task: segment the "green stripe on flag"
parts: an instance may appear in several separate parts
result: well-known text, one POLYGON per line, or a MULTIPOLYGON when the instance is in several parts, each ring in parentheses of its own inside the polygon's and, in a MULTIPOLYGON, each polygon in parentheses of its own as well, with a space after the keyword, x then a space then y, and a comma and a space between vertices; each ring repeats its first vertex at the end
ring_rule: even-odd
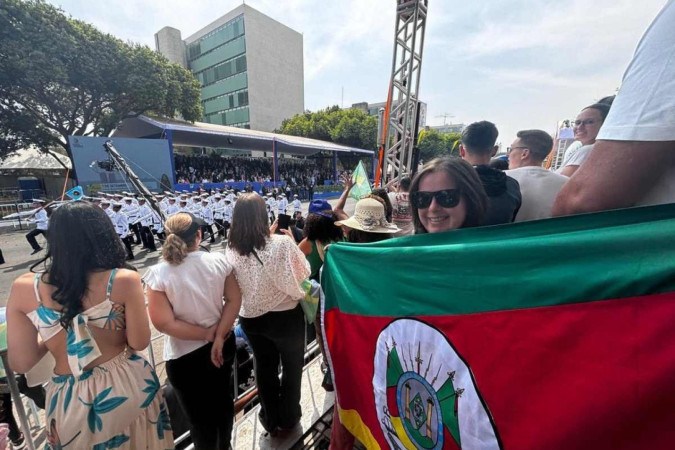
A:
POLYGON ((675 291, 675 205, 652 206, 505 225, 461 230, 445 233, 414 236, 361 245, 341 243, 330 246, 322 279, 327 309, 337 306, 343 312, 362 315, 388 316, 465 314, 557 305, 675 291))

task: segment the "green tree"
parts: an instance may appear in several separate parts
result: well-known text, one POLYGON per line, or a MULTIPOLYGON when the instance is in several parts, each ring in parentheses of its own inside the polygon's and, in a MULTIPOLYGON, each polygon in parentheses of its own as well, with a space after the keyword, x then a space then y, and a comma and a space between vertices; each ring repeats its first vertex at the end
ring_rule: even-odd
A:
POLYGON ((280 133, 312 138, 327 141, 358 148, 372 150, 376 149, 377 118, 366 114, 362 111, 353 109, 342 110, 337 106, 333 106, 316 112, 306 111, 282 122, 281 128, 275 131, 280 133))
POLYGON ((436 157, 450 155, 459 155, 459 142, 462 136, 458 133, 441 133, 433 129, 424 129, 419 133, 417 145, 420 151, 420 159, 426 162, 436 157))
POLYGON ((201 119, 200 85, 191 73, 145 46, 124 42, 81 21, 70 18, 59 9, 40 0, 1 0, 0 5, 0 152, 5 152, 31 144, 42 147, 61 145, 71 156, 67 141, 69 135, 94 136, 107 136, 123 118, 150 112, 172 117, 180 114, 185 120, 192 121, 201 119))

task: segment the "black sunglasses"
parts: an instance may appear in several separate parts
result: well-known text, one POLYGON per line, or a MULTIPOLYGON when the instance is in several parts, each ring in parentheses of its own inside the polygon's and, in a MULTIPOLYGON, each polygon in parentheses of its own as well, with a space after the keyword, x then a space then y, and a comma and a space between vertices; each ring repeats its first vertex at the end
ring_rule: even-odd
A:
POLYGON ((419 191, 412 194, 411 199, 414 205, 419 209, 426 209, 431 205, 432 199, 435 198, 439 205, 445 208, 449 208, 456 207, 459 203, 461 199, 461 191, 458 189, 448 189, 432 192, 419 191))

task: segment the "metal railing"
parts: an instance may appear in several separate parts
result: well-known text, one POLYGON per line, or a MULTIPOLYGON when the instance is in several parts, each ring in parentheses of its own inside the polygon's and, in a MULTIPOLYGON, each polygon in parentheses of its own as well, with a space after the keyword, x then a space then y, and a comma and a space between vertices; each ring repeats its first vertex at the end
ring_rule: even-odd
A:
POLYGON ((15 229, 17 228, 21 230, 27 228, 29 222, 27 217, 21 217, 21 213, 34 209, 31 202, 16 201, 14 202, 0 203, 0 226, 10 226, 15 229))
MULTIPOLYGON (((255 383, 242 392, 239 392, 240 387, 238 377, 238 372, 239 362, 235 351, 232 371, 234 379, 233 395, 235 407, 235 414, 253 405, 257 404, 257 388, 255 383)), ((306 327, 305 329, 304 365, 307 364, 320 354, 320 349, 316 339, 307 343, 306 327)), ((164 336, 163 332, 151 337, 151 342, 147 348, 148 358, 153 368, 165 363, 163 359, 158 362, 155 356, 154 351, 153 343, 164 336)), ((177 447, 190 439, 190 432, 188 431, 175 438, 174 443, 177 447)), ((281 379, 281 372, 279 376, 281 379)))

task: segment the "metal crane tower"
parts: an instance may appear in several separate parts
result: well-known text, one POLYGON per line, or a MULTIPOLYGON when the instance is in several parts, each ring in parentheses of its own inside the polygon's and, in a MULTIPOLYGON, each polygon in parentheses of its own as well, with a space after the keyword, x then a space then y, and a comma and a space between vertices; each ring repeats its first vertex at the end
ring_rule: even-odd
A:
POLYGON ((397 8, 394 49, 391 79, 387 101, 378 142, 380 146, 375 185, 381 186, 399 180, 403 174, 414 172, 413 164, 417 162, 413 154, 413 149, 416 143, 419 122, 418 117, 419 87, 427 12, 428 0, 397 0, 397 8))

